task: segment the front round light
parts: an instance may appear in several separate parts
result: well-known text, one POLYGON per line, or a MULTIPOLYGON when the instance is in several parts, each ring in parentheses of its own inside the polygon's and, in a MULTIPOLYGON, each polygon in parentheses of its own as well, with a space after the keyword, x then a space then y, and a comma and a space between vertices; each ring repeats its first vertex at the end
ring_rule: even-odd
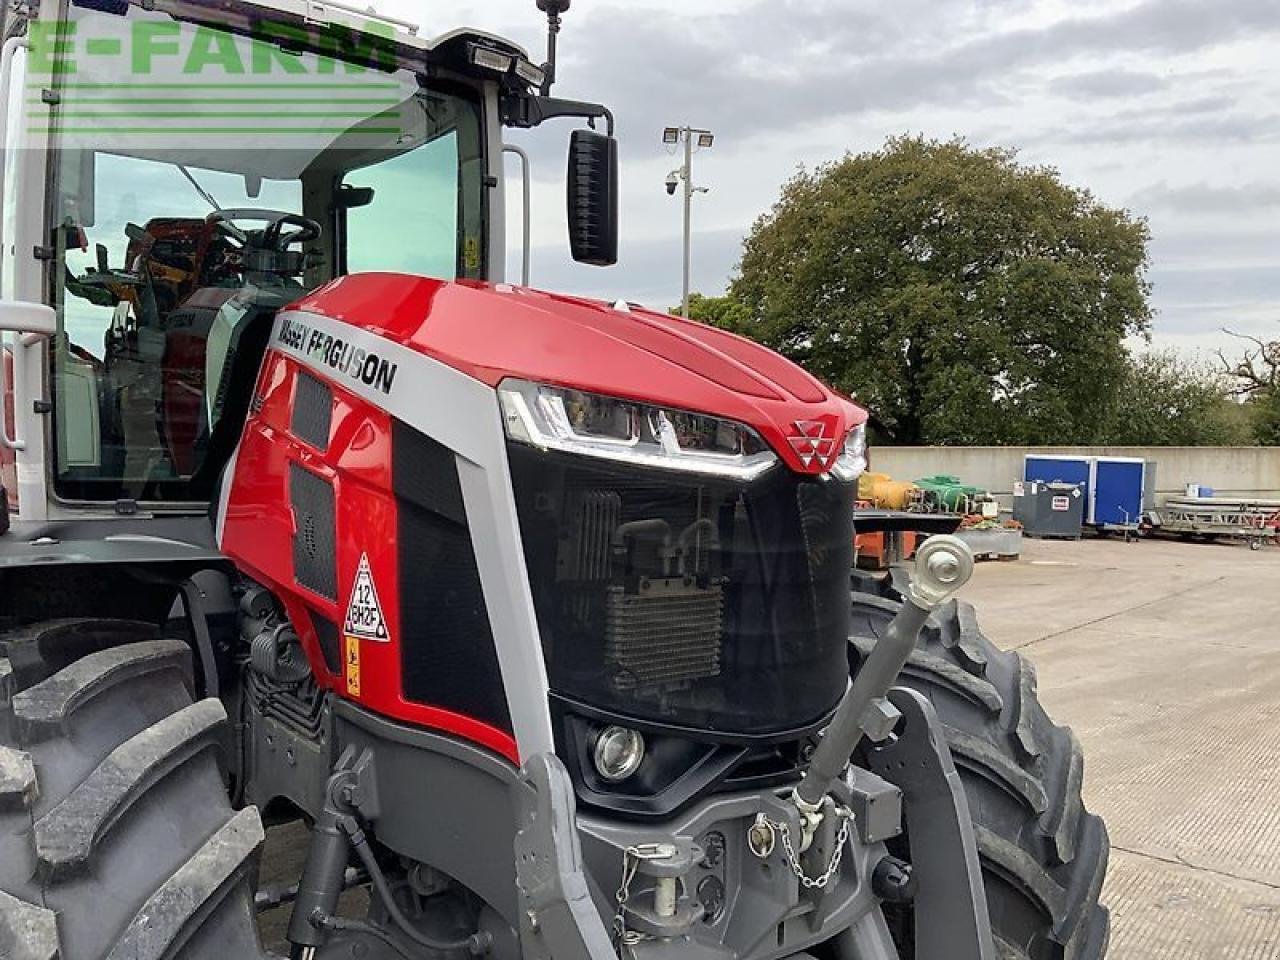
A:
POLYGON ((633 775, 642 763, 645 753, 645 743, 641 734, 634 730, 618 726, 610 726, 601 731, 596 737, 593 752, 594 765, 600 776, 609 782, 620 782, 633 775))

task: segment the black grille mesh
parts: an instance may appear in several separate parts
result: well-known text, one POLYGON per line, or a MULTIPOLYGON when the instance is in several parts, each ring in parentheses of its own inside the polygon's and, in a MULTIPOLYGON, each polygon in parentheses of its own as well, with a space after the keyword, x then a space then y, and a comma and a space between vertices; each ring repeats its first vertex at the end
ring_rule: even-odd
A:
POLYGON ((337 591, 336 574, 336 550, 334 492, 330 483, 295 463, 290 465, 290 498, 295 520, 296 530, 293 541, 294 578, 301 585, 330 600, 336 600, 337 591))
POLYGON ((320 380, 304 371, 300 371, 296 382, 290 429, 294 436, 322 452, 327 449, 331 425, 332 411, 332 394, 330 388, 320 380))
POLYGON ((404 695, 412 701, 451 710, 509 732, 512 728, 499 664, 462 495, 456 457, 450 449, 397 420, 393 422, 393 483, 397 498, 402 676, 404 695))

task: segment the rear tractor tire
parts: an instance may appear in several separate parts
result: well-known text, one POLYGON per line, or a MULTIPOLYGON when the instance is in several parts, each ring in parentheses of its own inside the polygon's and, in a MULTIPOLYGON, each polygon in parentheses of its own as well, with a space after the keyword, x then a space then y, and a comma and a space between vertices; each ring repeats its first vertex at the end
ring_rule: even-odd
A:
POLYGON ((225 711, 218 700, 193 701, 190 650, 180 641, 157 638, 155 626, 117 621, 71 620, 47 622, 0 634, 0 958, 22 960, 261 960, 252 891, 263 828, 256 808, 231 809, 219 765, 219 752, 228 735, 225 711))
MULTIPOLYGON (((1037 698, 1034 667, 1018 653, 1002 651, 979 631, 973 607, 953 600, 932 614, 898 683, 926 695, 939 717, 965 790, 977 840, 992 930, 1000 960, 1098 960, 1105 955, 1109 936, 1109 912, 1099 901, 1109 855, 1109 842, 1103 821, 1085 809, 1081 794, 1084 758, 1075 734, 1051 721, 1037 698)), ((895 615, 903 599, 888 580, 854 573, 851 668, 855 669, 895 615)), ((891 920, 902 938, 909 938, 913 923, 908 909, 891 920)))

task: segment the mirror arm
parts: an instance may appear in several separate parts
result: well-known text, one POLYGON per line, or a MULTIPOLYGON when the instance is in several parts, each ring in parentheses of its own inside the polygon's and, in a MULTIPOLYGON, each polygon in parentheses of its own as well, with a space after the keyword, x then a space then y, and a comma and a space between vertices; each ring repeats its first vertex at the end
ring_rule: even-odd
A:
POLYGON ((586 118, 592 120, 603 118, 607 125, 607 133, 611 138, 614 134, 614 118, 612 112, 601 104, 534 95, 508 98, 503 103, 503 123, 510 127, 525 129, 536 127, 549 120, 564 117, 586 118))

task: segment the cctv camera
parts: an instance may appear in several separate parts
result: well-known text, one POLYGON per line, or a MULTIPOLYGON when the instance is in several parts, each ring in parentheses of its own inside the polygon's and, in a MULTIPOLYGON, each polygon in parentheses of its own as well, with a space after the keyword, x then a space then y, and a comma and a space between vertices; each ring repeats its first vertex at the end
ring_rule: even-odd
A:
POLYGON ((678 188, 679 182, 675 174, 673 174, 668 177, 665 184, 668 195, 674 196, 678 188))

